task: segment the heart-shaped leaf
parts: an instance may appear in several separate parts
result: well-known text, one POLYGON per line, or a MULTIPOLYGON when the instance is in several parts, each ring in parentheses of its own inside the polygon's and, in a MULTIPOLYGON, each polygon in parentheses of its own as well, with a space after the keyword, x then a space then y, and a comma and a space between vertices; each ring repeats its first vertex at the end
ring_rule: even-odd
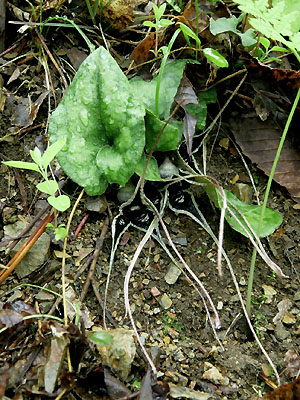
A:
POLYGON ((51 206, 55 208, 57 210, 63 212, 67 210, 70 206, 70 200, 68 196, 64 195, 61 195, 56 197, 52 196, 49 196, 47 200, 51 206))
POLYGON ((101 47, 88 56, 81 65, 62 101, 52 115, 49 128, 51 142, 55 142, 64 137, 67 143, 57 157, 63 169, 72 180, 85 187, 86 192, 90 195, 102 194, 110 182, 116 182, 123 186, 134 172, 136 166, 141 157, 145 142, 145 130, 144 121, 145 109, 143 105, 134 93, 126 77, 108 51, 101 47))

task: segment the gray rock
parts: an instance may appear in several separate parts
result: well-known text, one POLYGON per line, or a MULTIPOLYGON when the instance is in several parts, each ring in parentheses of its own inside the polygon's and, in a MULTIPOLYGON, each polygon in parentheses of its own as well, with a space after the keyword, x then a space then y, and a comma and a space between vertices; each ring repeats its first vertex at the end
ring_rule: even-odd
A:
POLYGON ((97 196, 93 197, 88 197, 87 200, 86 206, 87 210, 100 213, 104 213, 106 211, 107 207, 107 203, 104 197, 102 196, 97 196))
POLYGON ((278 322, 275 329, 274 334, 275 332, 275 336, 278 340, 282 341, 286 339, 290 336, 290 332, 284 328, 284 324, 283 326, 282 322, 278 322))
POLYGON ((175 284, 175 283, 180 275, 181 274, 181 270, 174 264, 172 263, 171 262, 170 267, 167 272, 167 273, 164 278, 166 282, 170 285, 175 284))

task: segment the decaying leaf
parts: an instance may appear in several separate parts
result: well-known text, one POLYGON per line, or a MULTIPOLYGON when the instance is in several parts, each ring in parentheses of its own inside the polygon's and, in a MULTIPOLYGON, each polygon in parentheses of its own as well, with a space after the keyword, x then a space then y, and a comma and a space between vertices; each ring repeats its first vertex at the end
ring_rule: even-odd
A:
POLYGON ((263 397, 263 400, 295 400, 300 399, 300 377, 296 379, 296 380, 289 384, 282 385, 276 389, 274 391, 267 394, 263 397))
POLYGON ((292 378, 296 377, 300 369, 300 359, 299 355, 296 350, 291 349, 286 352, 284 359, 285 370, 285 374, 288 378, 292 378))
POLYGON ((154 58, 154 53, 150 50, 154 50, 155 46, 155 33, 151 33, 143 39, 135 48, 132 52, 130 58, 136 62, 138 64, 144 63, 145 62, 154 58))
POLYGON ((185 75, 183 78, 175 99, 178 104, 183 100, 182 106, 185 110, 184 125, 184 136, 186 141, 187 149, 188 154, 191 155, 192 151, 192 143, 195 132, 197 122, 197 118, 188 112, 184 107, 188 104, 194 104, 199 105, 198 100, 195 92, 191 83, 185 75))
MULTIPOLYGON (((250 159, 254 163, 269 176, 271 170, 277 149, 282 135, 282 131, 274 121, 269 119, 263 122, 259 118, 240 117, 230 120, 231 128, 236 141, 244 152, 250 159)), ((292 197, 296 202, 300 202, 300 177, 299 173, 300 167, 300 154, 290 143, 287 138, 283 147, 274 176, 274 180, 281 185, 287 188, 292 197)))
POLYGON ((62 335, 59 337, 55 337, 51 339, 51 344, 50 346, 48 359, 45 365, 44 374, 44 382, 45 390, 49 393, 53 393, 56 383, 60 368, 63 361, 66 348, 69 343, 69 339, 66 335, 62 335))
POLYGON ((95 327, 93 330, 95 332, 104 332, 109 333, 112 337, 112 344, 105 346, 97 346, 99 353, 100 353, 103 364, 108 366, 119 375, 122 379, 126 379, 129 374, 133 360, 135 355, 136 349, 134 341, 134 334, 132 330, 125 329, 121 328, 110 330, 103 330, 95 327))
POLYGON ((148 3, 148 1, 142 0, 111 0, 105 2, 105 6, 103 7, 102 12, 104 17, 111 25, 115 29, 125 29, 134 22, 134 11, 144 3, 148 3))

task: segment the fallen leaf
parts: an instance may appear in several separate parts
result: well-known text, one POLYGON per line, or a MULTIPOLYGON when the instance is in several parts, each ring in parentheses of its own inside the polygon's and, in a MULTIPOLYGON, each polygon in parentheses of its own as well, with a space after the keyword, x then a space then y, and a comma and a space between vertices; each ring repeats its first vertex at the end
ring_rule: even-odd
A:
POLYGON ((154 53, 150 50, 154 50, 155 46, 155 34, 151 33, 142 40, 134 49, 131 54, 130 58, 136 62, 136 64, 141 64, 145 62, 154 58, 154 53))
POLYGON ((299 400, 300 398, 300 377, 296 379, 296 380, 289 384, 282 385, 273 391, 265 395, 262 400, 299 400))
MULTIPOLYGON (((257 118, 244 117, 240 116, 230 120, 231 129, 234 135, 236 141, 246 156, 269 176, 271 170, 280 140, 282 135, 282 131, 274 121, 269 118, 264 122, 257 118)), ((300 202, 300 154, 292 145, 287 138, 280 154, 280 156, 274 176, 274 180, 281 185, 287 188, 294 201, 300 202)))
POLYGON ((291 378, 296 377, 300 369, 300 359, 299 355, 295 350, 291 349, 286 352, 284 359, 285 373, 285 375, 289 378, 291 378))

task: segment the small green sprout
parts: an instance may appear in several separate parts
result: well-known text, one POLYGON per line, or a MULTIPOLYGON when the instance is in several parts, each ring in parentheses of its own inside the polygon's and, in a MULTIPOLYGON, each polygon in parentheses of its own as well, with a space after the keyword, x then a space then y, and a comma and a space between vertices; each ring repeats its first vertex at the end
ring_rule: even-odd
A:
POLYGON ((137 380, 134 380, 131 386, 132 386, 133 389, 140 390, 141 386, 141 382, 137 380))
POLYGON ((278 57, 270 56, 270 53, 279 52, 286 53, 290 51, 286 48, 278 46, 274 46, 270 48, 270 44, 271 44, 270 40, 264 37, 259 37, 259 43, 263 46, 261 47, 257 47, 251 52, 249 52, 261 62, 271 61, 275 61, 280 62, 280 60, 278 57))
POLYGON ((47 231, 53 233, 56 241, 62 240, 66 237, 67 233, 67 231, 65 227, 65 224, 60 224, 56 227, 51 223, 49 223, 45 226, 47 227, 47 231))
POLYGON ((90 335, 88 339, 92 342, 98 346, 107 346, 111 345, 113 341, 113 337, 109 333, 102 331, 98 331, 100 332, 94 332, 90 335))
MULTIPOLYGON (((55 221, 57 221, 57 211, 65 212, 70 206, 70 198, 66 195, 62 195, 54 196, 59 189, 58 183, 54 180, 48 178, 48 168, 51 162, 61 150, 65 144, 65 138, 62 138, 47 148, 43 155, 37 147, 32 151, 31 149, 30 154, 33 162, 11 161, 4 162, 2 163, 11 167, 31 170, 40 173, 45 180, 36 185, 37 189, 43 193, 50 195, 47 199, 48 203, 54 208, 55 217, 55 221)), ((51 224, 48 224, 48 228, 54 233, 56 240, 60 240, 65 238, 67 232, 63 224, 61 224, 57 227, 51 224)))
POLYGON ((36 186, 41 192, 50 195, 47 199, 48 203, 56 210, 62 212, 66 210, 70 207, 70 198, 66 195, 59 195, 55 198, 55 193, 59 190, 58 183, 54 180, 48 178, 48 174, 47 170, 51 162, 55 157, 61 150, 65 144, 65 140, 66 139, 62 138, 48 147, 42 156, 40 151, 37 147, 32 151, 31 149, 30 154, 33 162, 14 161, 7 161, 2 163, 11 167, 25 169, 34 171, 39 173, 43 176, 44 181, 40 183, 36 186))
POLYGON ((166 3, 162 4, 159 8, 156 4, 153 3, 153 10, 155 17, 155 23, 151 21, 146 21, 144 22, 144 26, 152 27, 155 29, 156 35, 155 44, 155 48, 154 52, 156 58, 158 54, 158 36, 160 28, 161 28, 174 24, 174 22, 164 18, 162 18, 166 8, 166 3))

